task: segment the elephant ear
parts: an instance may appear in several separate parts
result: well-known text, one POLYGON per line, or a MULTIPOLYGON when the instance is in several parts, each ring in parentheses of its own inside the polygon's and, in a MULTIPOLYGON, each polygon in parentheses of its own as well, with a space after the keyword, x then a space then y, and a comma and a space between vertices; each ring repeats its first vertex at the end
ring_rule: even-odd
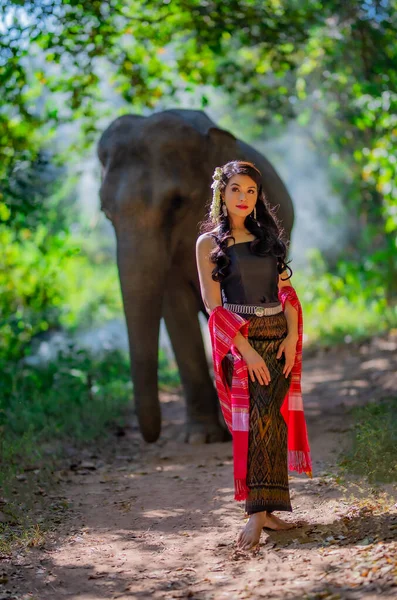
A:
POLYGON ((238 156, 237 145, 238 142, 236 137, 226 130, 216 127, 210 127, 207 131, 208 154, 211 159, 211 162, 219 164, 227 162, 234 159, 238 156))
POLYGON ((207 133, 208 156, 210 159, 211 163, 219 165, 223 164, 235 159, 239 155, 238 148, 238 141, 236 137, 228 131, 214 126, 208 128, 207 133))
POLYGON ((236 144, 237 140, 235 136, 229 132, 225 130, 221 129, 217 127, 210 127, 207 132, 207 136, 211 142, 212 142, 216 145, 223 145, 236 144))

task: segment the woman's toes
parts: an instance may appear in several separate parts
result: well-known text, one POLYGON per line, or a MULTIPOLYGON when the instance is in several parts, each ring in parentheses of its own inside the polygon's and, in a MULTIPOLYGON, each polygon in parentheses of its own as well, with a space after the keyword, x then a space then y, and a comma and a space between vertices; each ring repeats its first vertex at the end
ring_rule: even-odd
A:
POLYGON ((244 549, 244 548, 246 544, 246 539, 243 537, 241 540, 240 544, 239 545, 240 549, 244 549))
POLYGON ((259 543, 260 537, 260 533, 255 528, 251 527, 246 527, 239 536, 237 540, 237 545, 240 549, 244 550, 248 550, 255 546, 259 543))
POLYGON ((256 546, 259 542, 259 540, 255 539, 250 539, 249 541, 248 539, 243 549, 245 550, 249 550, 256 546))
POLYGON ((244 550, 247 544, 247 539, 244 537, 243 537, 239 546, 240 549, 244 550))

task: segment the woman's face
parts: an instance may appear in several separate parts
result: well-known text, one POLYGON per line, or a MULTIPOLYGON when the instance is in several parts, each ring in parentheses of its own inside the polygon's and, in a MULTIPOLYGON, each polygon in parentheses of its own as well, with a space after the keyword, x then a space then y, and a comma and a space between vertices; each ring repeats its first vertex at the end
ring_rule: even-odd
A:
POLYGON ((239 175, 233 175, 229 180, 224 191, 224 201, 229 215, 245 219, 245 217, 253 211, 257 200, 258 190, 257 185, 253 179, 247 175, 237 174, 239 175))

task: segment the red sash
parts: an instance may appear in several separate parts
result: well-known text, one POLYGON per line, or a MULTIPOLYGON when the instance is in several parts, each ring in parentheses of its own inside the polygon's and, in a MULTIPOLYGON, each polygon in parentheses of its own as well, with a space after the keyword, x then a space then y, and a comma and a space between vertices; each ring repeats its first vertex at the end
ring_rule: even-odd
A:
MULTIPOLYGON (((246 500, 249 490, 246 484, 248 449, 249 419, 249 397, 248 370, 245 362, 239 351, 232 342, 239 330, 247 339, 249 321, 221 306, 217 306, 211 311, 208 323, 211 338, 216 390, 226 424, 233 437, 235 500, 246 500), (234 364, 231 388, 227 385, 221 362, 230 349, 234 358, 234 364)), ((290 387, 281 407, 280 411, 288 427, 288 469, 303 472, 312 478, 312 467, 301 390, 302 350, 303 324, 302 308, 293 286, 284 286, 279 291, 279 298, 284 310, 286 301, 290 302, 298 312, 298 338, 295 361, 291 374, 292 378, 290 387)))

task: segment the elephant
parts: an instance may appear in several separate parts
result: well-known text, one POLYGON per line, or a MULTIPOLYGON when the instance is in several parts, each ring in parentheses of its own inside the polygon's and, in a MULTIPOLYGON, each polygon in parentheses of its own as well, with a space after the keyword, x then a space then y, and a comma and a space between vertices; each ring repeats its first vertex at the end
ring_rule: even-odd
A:
POLYGON ((252 147, 216 125, 202 110, 169 109, 146 116, 128 114, 115 119, 101 135, 96 149, 103 173, 99 194, 101 209, 114 226, 117 243, 117 263, 128 334, 134 397, 140 432, 147 443, 158 441, 161 431, 161 410, 158 391, 158 349, 160 320, 164 318, 180 374, 186 403, 186 426, 183 440, 188 443, 207 443, 230 440, 230 436, 223 421, 215 388, 209 369, 200 327, 199 312, 209 318, 201 297, 195 254, 199 222, 204 219, 211 194, 210 189, 214 168, 234 159, 249 160, 262 172, 264 192, 271 206, 279 205, 277 214, 289 239, 295 215, 292 200, 283 182, 270 162, 252 147))

